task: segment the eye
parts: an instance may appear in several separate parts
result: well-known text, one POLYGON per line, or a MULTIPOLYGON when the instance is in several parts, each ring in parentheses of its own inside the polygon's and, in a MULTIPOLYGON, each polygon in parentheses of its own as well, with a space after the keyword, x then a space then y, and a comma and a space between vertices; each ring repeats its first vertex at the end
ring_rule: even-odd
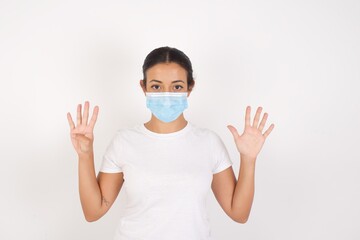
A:
POLYGON ((183 87, 181 85, 177 85, 175 86, 176 90, 181 90, 183 87), (178 88, 179 87, 181 88, 178 88))
POLYGON ((150 87, 154 89, 157 90, 160 88, 159 85, 154 85, 150 87), (154 88, 154 87, 158 87, 159 88, 154 88))

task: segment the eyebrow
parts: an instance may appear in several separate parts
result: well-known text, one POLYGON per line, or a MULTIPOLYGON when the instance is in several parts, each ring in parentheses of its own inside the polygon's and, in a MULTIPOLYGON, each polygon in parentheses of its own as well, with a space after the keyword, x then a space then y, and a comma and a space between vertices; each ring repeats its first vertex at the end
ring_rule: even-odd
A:
MULTIPOLYGON (((150 82, 154 82, 163 83, 161 81, 154 79, 149 82, 150 84, 150 82)), ((174 80, 176 81, 172 81, 172 83, 182 82, 185 83, 183 80, 174 80)))

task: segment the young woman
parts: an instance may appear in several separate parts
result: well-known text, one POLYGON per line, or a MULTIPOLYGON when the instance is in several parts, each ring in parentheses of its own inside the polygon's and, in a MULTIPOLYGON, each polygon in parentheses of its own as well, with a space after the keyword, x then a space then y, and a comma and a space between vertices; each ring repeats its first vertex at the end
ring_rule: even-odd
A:
POLYGON ((217 200, 224 211, 233 221, 244 223, 248 220, 254 195, 254 176, 256 159, 267 137, 274 127, 274 123, 263 133, 268 114, 265 113, 259 125, 262 108, 258 107, 252 125, 250 121, 250 106, 246 107, 245 126, 244 132, 240 135, 234 126, 227 126, 234 138, 240 157, 240 168, 238 177, 236 181, 229 155, 220 137, 211 130, 200 127, 185 119, 183 112, 188 106, 187 100, 195 84, 191 62, 183 52, 175 48, 161 47, 150 52, 143 63, 143 78, 139 83, 146 97, 146 105, 152 113, 150 120, 143 124, 138 124, 131 128, 118 130, 106 150, 99 173, 96 178, 94 166, 93 131, 100 107, 95 106, 89 123, 89 101, 85 102, 83 116, 80 103, 77 107, 77 124, 75 125, 70 114, 67 114, 70 130, 71 141, 79 157, 79 189, 82 208, 87 221, 96 221, 110 209, 121 189, 126 193, 127 199, 114 240, 152 239, 195 240, 212 239, 206 209, 207 194, 211 188, 217 200))

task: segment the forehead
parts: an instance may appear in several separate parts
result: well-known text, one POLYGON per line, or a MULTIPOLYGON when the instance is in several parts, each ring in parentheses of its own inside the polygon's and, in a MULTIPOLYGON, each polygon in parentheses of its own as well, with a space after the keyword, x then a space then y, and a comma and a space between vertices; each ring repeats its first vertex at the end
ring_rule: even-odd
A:
POLYGON ((147 79, 150 81, 154 79, 162 81, 182 80, 186 80, 187 74, 186 70, 180 65, 176 63, 172 62, 168 63, 160 63, 155 65, 148 69, 146 73, 147 75, 147 79))

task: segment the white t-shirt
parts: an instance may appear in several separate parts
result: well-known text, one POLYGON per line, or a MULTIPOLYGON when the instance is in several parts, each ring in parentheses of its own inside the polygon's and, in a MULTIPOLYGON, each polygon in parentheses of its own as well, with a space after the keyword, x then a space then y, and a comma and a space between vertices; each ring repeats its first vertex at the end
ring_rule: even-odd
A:
POLYGON ((152 132, 142 124, 137 125, 131 128, 118 130, 104 154, 100 171, 107 173, 124 172, 124 181, 121 192, 126 194, 126 204, 115 235, 114 240, 212 240, 209 221, 206 210, 206 200, 211 188, 213 175, 233 165, 227 150, 219 136, 214 132, 208 129, 199 127, 188 121, 187 125, 182 129, 176 132, 163 134, 152 132))

